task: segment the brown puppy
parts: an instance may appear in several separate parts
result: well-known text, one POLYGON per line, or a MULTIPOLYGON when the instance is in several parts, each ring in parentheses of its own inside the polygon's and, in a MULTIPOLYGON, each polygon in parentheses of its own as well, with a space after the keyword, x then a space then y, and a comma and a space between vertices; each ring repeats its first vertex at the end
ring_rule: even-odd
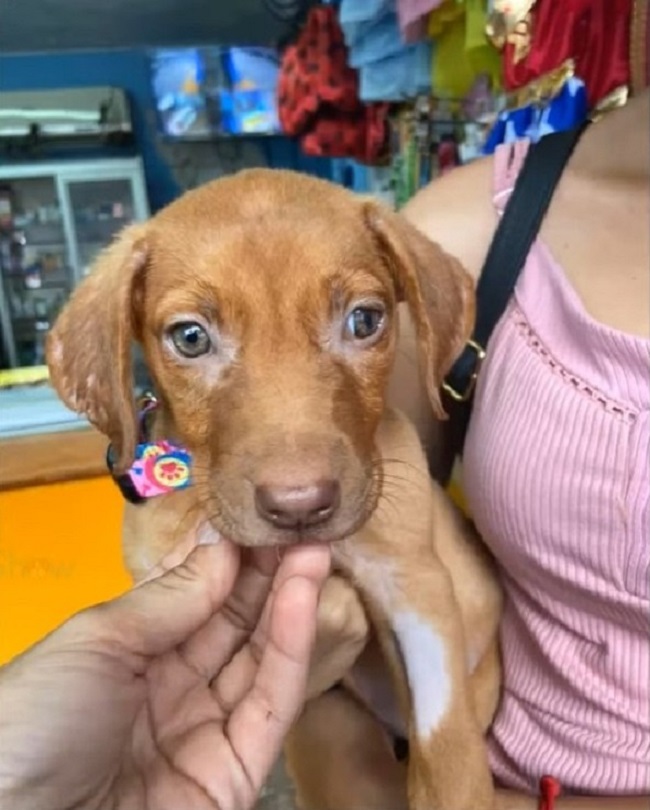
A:
MULTIPOLYGON (((479 718, 469 674, 486 660, 493 661, 500 597, 489 566, 465 523, 430 479, 414 429, 403 417, 385 411, 385 393, 396 347, 398 301, 406 301, 416 325, 422 369, 434 411, 443 417, 438 391, 442 378, 472 329, 473 286, 459 264, 389 210, 323 181, 289 172, 254 170, 213 182, 183 196, 147 223, 129 228, 100 258, 92 275, 80 285, 51 332, 47 353, 52 380, 62 399, 108 435, 117 453, 119 471, 129 468, 139 435, 131 387, 131 341, 141 342, 161 403, 154 426, 155 436, 183 444, 193 455, 193 486, 127 510, 124 539, 126 563, 136 579, 142 577, 191 525, 222 533, 241 545, 280 545, 302 541, 334 543, 335 567, 358 588, 391 673, 398 704, 395 723, 405 723, 411 747, 408 780, 409 803, 413 810, 488 810, 494 801, 482 733, 495 707, 499 666, 483 667, 491 701, 479 718)), ((334 666, 351 667, 360 648, 334 666)), ((356 693, 372 702, 369 691, 357 683, 356 693)))

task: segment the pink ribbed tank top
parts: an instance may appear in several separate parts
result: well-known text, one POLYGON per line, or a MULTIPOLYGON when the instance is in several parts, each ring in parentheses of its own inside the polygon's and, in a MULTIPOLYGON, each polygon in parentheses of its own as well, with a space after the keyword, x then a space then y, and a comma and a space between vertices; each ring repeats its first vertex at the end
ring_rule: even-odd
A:
MULTIPOLYGON (((650 794, 650 341, 625 334, 593 320, 545 245, 539 239, 532 249, 509 306, 492 337, 480 376, 464 454, 463 479, 468 504, 478 529, 498 560, 506 595, 501 635, 505 688, 490 740, 493 769, 499 783, 535 793, 541 775, 557 776, 567 792, 601 795, 650 794)), ((495 206, 502 213, 527 150, 526 142, 500 148, 495 157, 495 206)))

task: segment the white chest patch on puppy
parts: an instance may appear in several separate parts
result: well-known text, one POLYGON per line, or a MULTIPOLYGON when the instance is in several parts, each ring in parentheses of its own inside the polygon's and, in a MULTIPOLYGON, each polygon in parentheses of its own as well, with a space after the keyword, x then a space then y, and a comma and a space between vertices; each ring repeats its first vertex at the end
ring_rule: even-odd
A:
POLYGON ((412 698, 413 710, 416 730, 419 737, 428 738, 438 727, 448 710, 451 698, 451 685, 446 662, 446 650, 442 639, 426 621, 413 611, 400 611, 393 618, 392 624, 403 657, 412 698))
POLYGON ((341 569, 347 573, 360 589, 370 595, 382 608, 385 613, 391 615, 394 609, 393 605, 396 593, 395 574, 394 564, 387 559, 377 556, 357 547, 350 539, 341 541, 333 545, 333 554, 335 562, 341 569))

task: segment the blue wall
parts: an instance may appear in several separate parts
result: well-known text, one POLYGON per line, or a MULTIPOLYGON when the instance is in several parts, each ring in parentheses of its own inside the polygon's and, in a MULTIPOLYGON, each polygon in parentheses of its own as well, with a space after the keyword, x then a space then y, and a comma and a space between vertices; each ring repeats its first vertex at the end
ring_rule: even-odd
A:
MULTIPOLYGON (((131 101, 134 130, 138 148, 144 162, 149 199, 152 210, 156 210, 176 197, 180 191, 170 169, 156 148, 156 131, 154 119, 154 102, 149 81, 149 72, 146 51, 134 50, 119 50, 38 54, 0 55, 0 91, 35 90, 97 86, 114 86, 126 90, 131 101)), ((276 168, 291 168, 326 177, 331 177, 330 161, 303 156, 296 143, 286 137, 258 139, 265 152, 267 163, 276 168)))

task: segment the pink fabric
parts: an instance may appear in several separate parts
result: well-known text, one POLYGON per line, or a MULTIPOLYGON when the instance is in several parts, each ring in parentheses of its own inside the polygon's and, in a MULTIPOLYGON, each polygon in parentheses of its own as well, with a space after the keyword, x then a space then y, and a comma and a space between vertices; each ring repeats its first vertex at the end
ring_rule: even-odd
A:
MULTIPOLYGON (((480 379, 464 457, 464 485, 472 516, 499 563, 507 595, 501 635, 505 674, 504 694, 491 737, 491 758, 496 778, 508 786, 534 792, 543 773, 558 777, 567 792, 601 795, 650 794, 650 493, 649 470, 650 424, 650 341, 626 335, 593 320, 543 243, 534 245, 509 307, 492 338, 480 379)), ((495 205, 500 213, 510 194, 527 147, 522 142, 497 151, 495 205)))
POLYGON ((414 42, 424 37, 426 33, 426 22, 425 17, 433 10, 441 5, 444 0, 397 0, 397 12, 400 30, 403 38, 406 42, 414 42))

